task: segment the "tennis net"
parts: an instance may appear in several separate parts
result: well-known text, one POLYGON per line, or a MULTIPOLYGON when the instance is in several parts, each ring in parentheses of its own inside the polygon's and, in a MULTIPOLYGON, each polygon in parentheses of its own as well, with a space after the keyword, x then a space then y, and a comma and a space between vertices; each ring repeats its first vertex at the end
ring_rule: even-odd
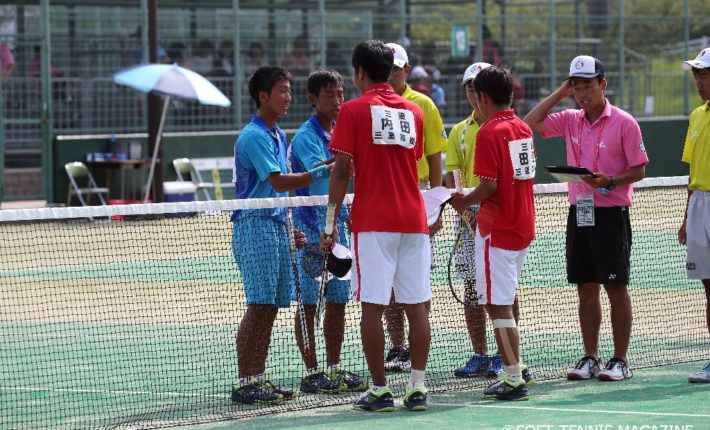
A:
MULTIPOLYGON (((326 196, 321 197, 222 201, 0 211, 0 400, 0 428, 146 428, 229 419, 352 402, 356 394, 302 395, 279 406, 258 407, 232 404, 229 393, 237 375, 235 333, 246 308, 241 275, 232 255, 232 211, 239 209, 318 206, 326 204, 326 196)), ((630 212, 634 230, 631 293, 635 317, 628 362, 635 369, 707 358, 710 353, 705 317, 705 297, 700 283, 685 279, 685 249, 676 241, 685 208, 687 177, 646 179, 636 186, 634 205, 630 212)), ((566 283, 564 246, 567 211, 566 187, 562 184, 536 185, 537 236, 530 249, 519 288, 522 357, 538 381, 561 378, 583 353, 578 321, 576 288, 566 283)), ((448 257, 454 245, 457 215, 447 206, 443 229, 435 236, 436 264, 432 271, 432 342, 426 382, 431 392, 479 389, 490 383, 490 378, 456 378, 452 372, 473 354, 461 304, 451 296, 447 272, 448 257)), ((267 365, 269 380, 286 387, 297 388, 306 371, 294 338, 295 305, 279 311, 273 330, 267 365)), ((342 367, 363 377, 368 376, 359 336, 359 305, 351 301, 346 308, 346 326, 341 358, 342 367)), ((600 356, 610 358, 612 347, 608 302, 602 293, 604 315, 600 338, 600 356)), ((401 393, 409 376, 404 372, 387 376, 394 390, 401 393)), ((259 237, 240 237, 253 245, 254 258, 269 259, 270 255, 260 255, 259 237)), ((325 354, 322 330, 316 331, 318 360, 324 366, 325 354)), ((496 350, 489 323, 488 350, 496 350)))

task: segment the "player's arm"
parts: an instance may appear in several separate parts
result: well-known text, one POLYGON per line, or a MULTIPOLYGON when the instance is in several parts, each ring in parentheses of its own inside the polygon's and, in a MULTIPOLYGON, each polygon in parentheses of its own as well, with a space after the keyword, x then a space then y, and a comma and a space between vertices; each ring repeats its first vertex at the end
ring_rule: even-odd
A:
POLYGON ((565 80, 554 92, 540 102, 524 117, 524 121, 534 130, 541 132, 545 131, 544 120, 554 107, 566 98, 572 95, 572 89, 570 80, 565 80))
POLYGON ((443 172, 441 158, 441 152, 437 152, 426 156, 429 169, 429 178, 430 188, 438 187, 442 185, 442 176, 443 172))
MULTIPOLYGON (((335 152, 335 160, 330 180, 328 205, 335 203, 335 214, 339 214, 341 206, 346 194, 348 184, 351 174, 350 175, 351 156, 347 154, 339 152, 335 152)), ((334 225, 334 229, 331 236, 326 236, 323 231, 320 242, 322 252, 329 252, 338 236, 337 225, 334 225)))
POLYGON ((480 178, 480 184, 472 191, 465 195, 458 193, 454 193, 451 202, 452 207, 458 212, 461 213, 468 209, 472 205, 480 203, 493 195, 497 189, 497 181, 492 179, 480 178))
MULTIPOLYGON (((632 167, 628 170, 614 177, 614 181, 617 186, 631 184, 641 180, 645 177, 645 164, 632 167)), ((607 188, 611 185, 612 177, 602 172, 593 172, 594 176, 588 175, 582 176, 582 179, 589 185, 594 188, 607 188)))

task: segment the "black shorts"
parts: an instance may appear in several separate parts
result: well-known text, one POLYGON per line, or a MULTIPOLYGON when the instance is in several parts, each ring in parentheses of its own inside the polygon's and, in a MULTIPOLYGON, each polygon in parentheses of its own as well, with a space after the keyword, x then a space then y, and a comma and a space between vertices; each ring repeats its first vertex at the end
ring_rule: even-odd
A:
POLYGON ((628 285, 630 274, 630 259, 632 240, 632 234, 628 207, 595 207, 595 227, 576 227, 576 206, 571 204, 568 216, 566 244, 567 272, 568 282, 577 284, 593 282, 603 284, 623 283, 628 285))

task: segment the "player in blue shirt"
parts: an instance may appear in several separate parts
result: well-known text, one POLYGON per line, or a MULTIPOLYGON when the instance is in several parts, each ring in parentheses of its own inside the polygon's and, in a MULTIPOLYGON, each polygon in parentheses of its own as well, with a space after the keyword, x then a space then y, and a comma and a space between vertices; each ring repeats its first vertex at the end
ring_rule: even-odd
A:
MULTIPOLYGON (((285 208, 237 210, 232 215, 233 226, 232 251, 242 275, 247 307, 237 333, 237 356, 240 380, 232 389, 231 400, 243 404, 278 404, 295 396, 293 391, 274 386, 265 376, 265 366, 273 325, 279 308, 289 308, 293 269, 291 261, 288 235, 300 233, 287 231, 285 208)), ((323 166, 301 173, 288 174, 286 168, 286 136, 276 123, 279 117, 285 115, 291 101, 290 73, 280 67, 266 66, 256 70, 249 81, 249 92, 257 107, 257 112, 242 130, 235 144, 234 180, 237 199, 284 197, 288 191, 327 179, 330 166, 323 166)), ((303 241, 302 232, 298 238, 303 241)))
MULTIPOLYGON (((339 365, 345 325, 345 308, 350 292, 350 281, 334 278, 328 281, 325 297, 326 302, 323 328, 325 339, 327 366, 324 370, 319 369, 315 352, 314 320, 321 281, 308 276, 301 276, 302 299, 305 307, 310 347, 304 350, 300 318, 296 313, 296 338, 308 371, 300 386, 301 392, 318 393, 331 393, 345 390, 354 391, 363 391, 367 389, 367 383, 353 373, 341 369, 339 365)), ((330 69, 321 69, 310 74, 307 81, 308 99, 314 110, 310 118, 301 125, 292 140, 288 158, 293 172, 306 172, 332 156, 328 149, 331 135, 340 107, 344 101, 344 80, 337 71, 330 69)), ((305 206, 294 208, 295 228, 304 232, 308 243, 317 245, 320 240, 320 226, 325 225, 326 208, 322 206, 305 206)), ((328 195, 329 181, 325 180, 296 190, 298 196, 328 195)), ((338 243, 347 246, 349 242, 345 223, 350 214, 343 206, 337 219, 338 243)), ((305 266, 315 263, 306 260, 315 256, 301 252, 299 263, 302 268, 301 273, 309 273, 305 266)))

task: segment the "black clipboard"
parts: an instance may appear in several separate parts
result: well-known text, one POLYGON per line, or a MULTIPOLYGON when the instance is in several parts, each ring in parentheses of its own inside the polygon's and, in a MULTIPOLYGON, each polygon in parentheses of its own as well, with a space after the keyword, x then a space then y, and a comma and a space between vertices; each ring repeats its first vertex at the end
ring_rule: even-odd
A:
POLYGON ((563 165, 564 166, 545 166, 546 171, 552 176, 556 179, 561 182, 584 182, 581 178, 581 176, 588 175, 595 177, 595 175, 588 169, 584 167, 580 167, 563 165))

